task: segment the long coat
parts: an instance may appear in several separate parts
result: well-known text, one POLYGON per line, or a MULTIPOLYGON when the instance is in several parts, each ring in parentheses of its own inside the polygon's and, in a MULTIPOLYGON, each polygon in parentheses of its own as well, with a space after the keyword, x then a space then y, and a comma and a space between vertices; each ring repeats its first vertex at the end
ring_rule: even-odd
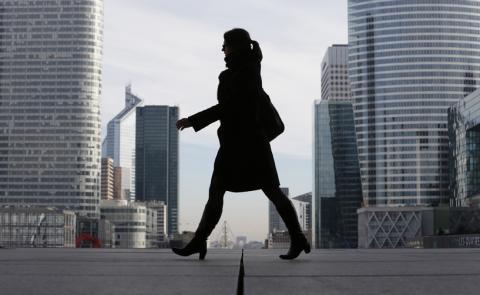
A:
POLYGON ((250 191, 268 187, 276 187, 280 185, 274 160, 269 142, 259 122, 259 115, 260 99, 264 98, 260 70, 260 61, 249 54, 233 55, 226 58, 228 69, 219 74, 219 84, 217 94, 218 104, 187 118, 196 132, 220 119, 220 126, 217 132, 220 143, 220 147, 215 160, 214 170, 212 177, 220 187, 228 191, 237 192, 250 191))

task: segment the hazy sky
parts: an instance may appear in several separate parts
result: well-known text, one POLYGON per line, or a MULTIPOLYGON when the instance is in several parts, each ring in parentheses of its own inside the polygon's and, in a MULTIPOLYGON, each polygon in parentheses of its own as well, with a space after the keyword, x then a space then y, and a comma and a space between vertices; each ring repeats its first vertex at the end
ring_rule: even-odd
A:
MULTIPOLYGON (((312 0, 294 1, 290 0, 194 1, 174 0, 105 0, 104 57, 102 113, 102 125, 104 132, 106 123, 123 108, 125 84, 132 83, 133 92, 144 99, 145 104, 179 105, 181 116, 187 116, 215 104, 218 75, 225 67, 221 48, 224 32, 235 27, 246 28, 250 33, 252 38, 260 42, 264 55, 262 74, 264 87, 272 99, 286 125, 286 132, 273 142, 272 146, 282 186, 290 187, 292 197, 312 190, 312 128, 313 100, 320 98, 320 62, 329 45, 347 43, 347 0, 312 0)), ((195 230, 208 196, 208 187, 218 144, 216 136, 217 124, 213 124, 197 134, 190 129, 182 132, 180 139, 180 230, 195 230)), ((248 193, 226 195, 222 221, 226 219, 235 235, 246 235, 249 240, 264 240, 268 229, 267 199, 260 191, 248 193)))

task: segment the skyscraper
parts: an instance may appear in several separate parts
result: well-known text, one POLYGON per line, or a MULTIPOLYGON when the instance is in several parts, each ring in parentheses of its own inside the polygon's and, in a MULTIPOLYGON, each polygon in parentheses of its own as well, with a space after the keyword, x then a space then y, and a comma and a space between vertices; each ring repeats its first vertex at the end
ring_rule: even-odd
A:
POLYGON ((348 45, 332 45, 327 50, 321 64, 321 100, 351 100, 352 98, 350 86, 348 78, 348 45))
POLYGON ((143 107, 138 107, 136 113, 136 199, 139 201, 162 201, 166 203, 168 212, 167 216, 167 225, 168 235, 172 235, 178 232, 178 161, 179 137, 176 125, 179 115, 179 111, 178 107, 163 106, 147 106, 143 107))
POLYGON ((349 26, 349 76, 354 98, 355 121, 364 199, 367 205, 396 205, 400 204, 419 205, 434 205, 448 202, 448 154, 447 109, 461 98, 473 91, 480 80, 480 40, 478 33, 480 18, 479 1, 458 1, 438 0, 434 1, 348 0, 349 26))
POLYGON ((451 107, 448 114, 449 122, 449 127, 450 155, 449 159, 450 169, 450 184, 449 188, 450 194, 450 205, 453 207, 480 207, 480 108, 480 88, 462 99, 456 104, 451 107))
POLYGON ((312 201, 312 240, 315 248, 357 248, 357 209, 361 207, 362 197, 355 131, 352 103, 344 100, 322 100, 316 102, 314 106, 314 185, 312 201))
POLYGON ((99 216, 100 186, 100 116, 99 101, 101 89, 103 23, 103 0, 49 1, 33 1, 11 0, 0 2, 0 204, 17 205, 53 206, 67 208, 92 216, 99 216))
POLYGON ((121 171, 122 179, 117 178, 117 183, 121 184, 119 188, 120 195, 119 198, 124 199, 131 200, 135 199, 135 141, 136 107, 143 105, 143 100, 132 93, 131 85, 128 85, 125 90, 125 108, 113 118, 107 125, 107 134, 102 145, 102 157, 112 157, 114 163, 114 167, 121 167, 121 171))

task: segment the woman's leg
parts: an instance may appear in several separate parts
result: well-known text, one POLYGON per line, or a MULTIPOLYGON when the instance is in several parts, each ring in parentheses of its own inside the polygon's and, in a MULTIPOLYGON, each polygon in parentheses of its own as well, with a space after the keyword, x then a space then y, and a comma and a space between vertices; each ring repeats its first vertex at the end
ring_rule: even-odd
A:
POLYGON ((272 188, 266 188, 262 189, 268 198, 272 201, 285 224, 288 230, 291 239, 290 248, 287 254, 283 255, 279 255, 281 259, 295 259, 304 250, 306 254, 310 252, 310 246, 306 238, 301 229, 296 212, 291 202, 285 194, 281 191, 279 187, 274 187, 272 188))
POLYGON ((302 234, 302 232, 298 219, 296 212, 291 202, 285 194, 281 190, 279 187, 275 187, 271 188, 264 188, 262 189, 265 194, 268 198, 275 206, 278 212, 285 224, 291 236, 294 235, 302 234))
POLYGON ((199 252, 199 259, 202 260, 205 258, 207 251, 207 247, 206 240, 213 230, 221 217, 223 206, 223 199, 225 192, 217 183, 213 177, 212 180, 209 191, 209 198, 206 205, 200 222, 193 238, 184 248, 172 248, 172 251, 177 254, 183 256, 188 256, 199 252))
POLYGON ((203 212, 201 220, 195 233, 195 238, 203 240, 206 240, 213 230, 220 219, 222 213, 223 207, 223 201, 225 190, 219 186, 214 176, 212 179, 209 190, 209 198, 203 212))

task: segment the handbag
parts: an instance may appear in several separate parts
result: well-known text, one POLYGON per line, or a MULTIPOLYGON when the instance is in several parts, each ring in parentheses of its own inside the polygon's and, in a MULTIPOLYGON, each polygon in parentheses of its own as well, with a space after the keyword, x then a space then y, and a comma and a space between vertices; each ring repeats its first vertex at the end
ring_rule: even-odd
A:
POLYGON ((272 103, 268 94, 264 91, 262 91, 260 102, 259 120, 262 127, 268 140, 271 141, 277 137, 284 132, 285 128, 284 124, 278 112, 272 103))

